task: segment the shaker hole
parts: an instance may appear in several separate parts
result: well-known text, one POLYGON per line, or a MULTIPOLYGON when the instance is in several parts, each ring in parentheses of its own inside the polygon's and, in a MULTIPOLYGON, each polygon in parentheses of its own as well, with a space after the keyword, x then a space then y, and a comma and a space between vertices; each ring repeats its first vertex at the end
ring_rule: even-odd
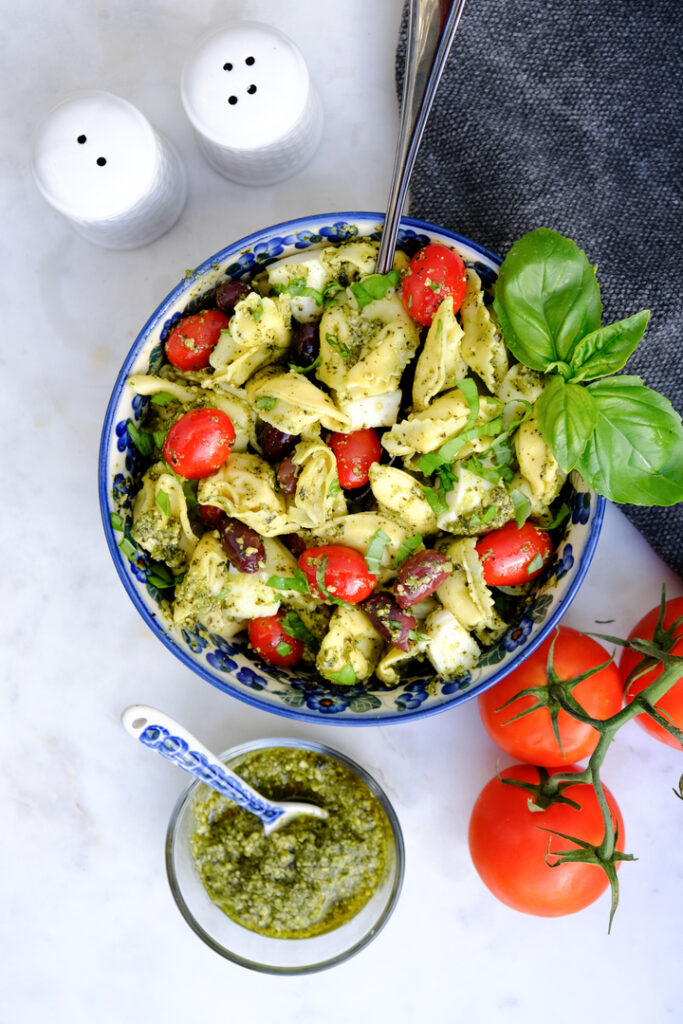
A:
POLYGON ((249 86, 247 90, 248 94, 252 95, 256 93, 257 89, 256 85, 253 84, 249 86))
POLYGON ((231 71, 233 68, 233 64, 229 62, 227 62, 223 65, 223 69, 227 71, 231 71))
POLYGON ((97 165, 101 167, 105 166, 107 162, 105 157, 98 157, 96 161, 97 165))
POLYGON ((77 137, 77 142, 80 144, 84 144, 87 140, 87 139, 86 135, 82 134, 77 137))
POLYGON ((253 66, 255 62, 255 58, 252 56, 250 56, 245 59, 245 64, 248 66, 253 66))
POLYGON ((231 105, 235 105, 238 101, 238 97, 234 95, 231 95, 228 99, 229 104, 231 105))

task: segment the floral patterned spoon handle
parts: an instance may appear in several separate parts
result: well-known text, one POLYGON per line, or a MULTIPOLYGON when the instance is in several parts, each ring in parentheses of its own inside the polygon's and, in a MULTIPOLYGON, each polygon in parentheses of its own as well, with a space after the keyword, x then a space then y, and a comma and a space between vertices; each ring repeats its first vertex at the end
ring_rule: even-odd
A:
POLYGON ((122 711, 121 720, 124 728, 131 736, 246 810, 260 818, 264 825, 264 831, 268 834, 299 815, 308 815, 324 819, 329 815, 325 809, 309 803, 288 801, 274 802, 261 795, 224 764, 186 729, 166 714, 150 706, 135 704, 122 711))

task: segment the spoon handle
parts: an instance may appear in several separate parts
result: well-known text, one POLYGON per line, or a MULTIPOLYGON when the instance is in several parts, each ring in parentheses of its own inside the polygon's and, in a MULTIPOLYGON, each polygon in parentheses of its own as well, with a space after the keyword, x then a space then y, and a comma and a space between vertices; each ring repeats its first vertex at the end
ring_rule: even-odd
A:
POLYGON ((284 808, 268 800, 249 786, 244 780, 229 769, 192 734, 168 715, 150 706, 135 704, 125 709, 121 716, 122 725, 131 736, 207 785, 258 817, 267 825, 271 825, 286 813, 284 808))
POLYGON ((406 198, 409 181, 434 97, 466 0, 410 0, 406 64, 404 77, 399 132, 393 173, 383 233, 381 238, 376 268, 376 273, 383 274, 391 270, 401 217, 406 198), (444 9, 448 15, 443 19, 444 9))

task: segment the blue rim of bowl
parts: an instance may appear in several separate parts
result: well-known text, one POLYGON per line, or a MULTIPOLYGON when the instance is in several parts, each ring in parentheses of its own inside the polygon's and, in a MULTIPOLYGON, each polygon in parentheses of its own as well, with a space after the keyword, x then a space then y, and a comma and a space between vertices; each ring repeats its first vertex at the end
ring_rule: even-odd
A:
POLYGON ((347 755, 322 743, 310 740, 274 737, 244 742, 221 754, 220 760, 229 764, 242 755, 253 751, 281 746, 309 750, 322 754, 348 767, 370 790, 379 802, 387 818, 393 839, 395 854, 395 878, 386 903, 378 919, 366 933, 342 953, 316 964, 291 968, 267 966, 242 957, 227 950, 198 923, 186 903, 173 868, 173 851, 176 824, 185 805, 203 783, 195 781, 181 794, 173 808, 167 829, 165 844, 165 861, 167 877, 173 897, 184 919, 197 936, 218 954, 238 965, 257 972, 278 975, 298 975, 316 973, 336 966, 358 954, 380 933, 395 910, 402 889, 405 871, 405 845, 401 825, 392 803, 383 789, 370 773, 347 755))
MULTIPOLYGON (((539 646, 565 615, 588 571, 598 542, 604 517, 606 499, 596 494, 596 504, 587 540, 582 551, 582 563, 564 596, 561 605, 550 615, 533 640, 501 668, 482 682, 459 694, 458 699, 391 715, 364 713, 364 717, 350 718, 324 717, 314 711, 271 704, 232 684, 229 679, 218 679, 176 642, 174 638, 159 627, 156 615, 151 613, 140 597, 128 574, 124 572, 123 562, 109 518, 108 450, 119 400, 135 360, 140 341, 154 325, 163 322, 169 309, 188 287, 188 281, 207 273, 225 258, 224 253, 255 246, 260 240, 286 228, 290 234, 314 220, 333 219, 372 221, 381 224, 385 215, 368 211, 341 211, 309 215, 269 226, 237 240, 204 261, 176 285, 142 327, 128 353, 119 373, 106 410, 101 437, 98 462, 98 487, 101 517, 107 544, 118 575, 135 608, 158 639, 191 671, 221 691, 252 706, 286 718, 341 727, 358 726, 374 726, 428 717, 470 700, 494 685, 516 668, 539 646)), ((499 267, 501 258, 479 244, 447 228, 409 217, 402 217, 400 226, 428 233, 436 232, 478 253, 499 267)))

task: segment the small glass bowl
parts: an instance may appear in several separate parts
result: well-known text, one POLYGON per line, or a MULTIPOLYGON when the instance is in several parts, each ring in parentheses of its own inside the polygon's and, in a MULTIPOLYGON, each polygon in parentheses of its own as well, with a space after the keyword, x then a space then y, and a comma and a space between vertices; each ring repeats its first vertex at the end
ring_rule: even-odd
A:
POLYGON ((309 938, 293 939, 270 938, 244 928, 229 917, 212 902, 198 874, 191 851, 191 838, 196 826, 194 809, 204 787, 203 783, 195 782, 182 794, 171 815, 166 838, 166 867, 172 894, 184 918, 196 934, 213 950, 234 963, 259 972, 283 975, 313 973, 335 966, 359 952, 378 934, 395 908, 402 885, 404 870, 404 846, 401 827, 391 804, 378 783, 361 767, 343 754, 322 744, 299 739, 269 738, 245 743, 222 754, 220 759, 233 769, 245 754, 259 750, 280 747, 302 749, 322 754, 349 768, 377 799, 385 814, 389 827, 386 870, 383 879, 371 898, 353 918, 330 932, 309 938))

